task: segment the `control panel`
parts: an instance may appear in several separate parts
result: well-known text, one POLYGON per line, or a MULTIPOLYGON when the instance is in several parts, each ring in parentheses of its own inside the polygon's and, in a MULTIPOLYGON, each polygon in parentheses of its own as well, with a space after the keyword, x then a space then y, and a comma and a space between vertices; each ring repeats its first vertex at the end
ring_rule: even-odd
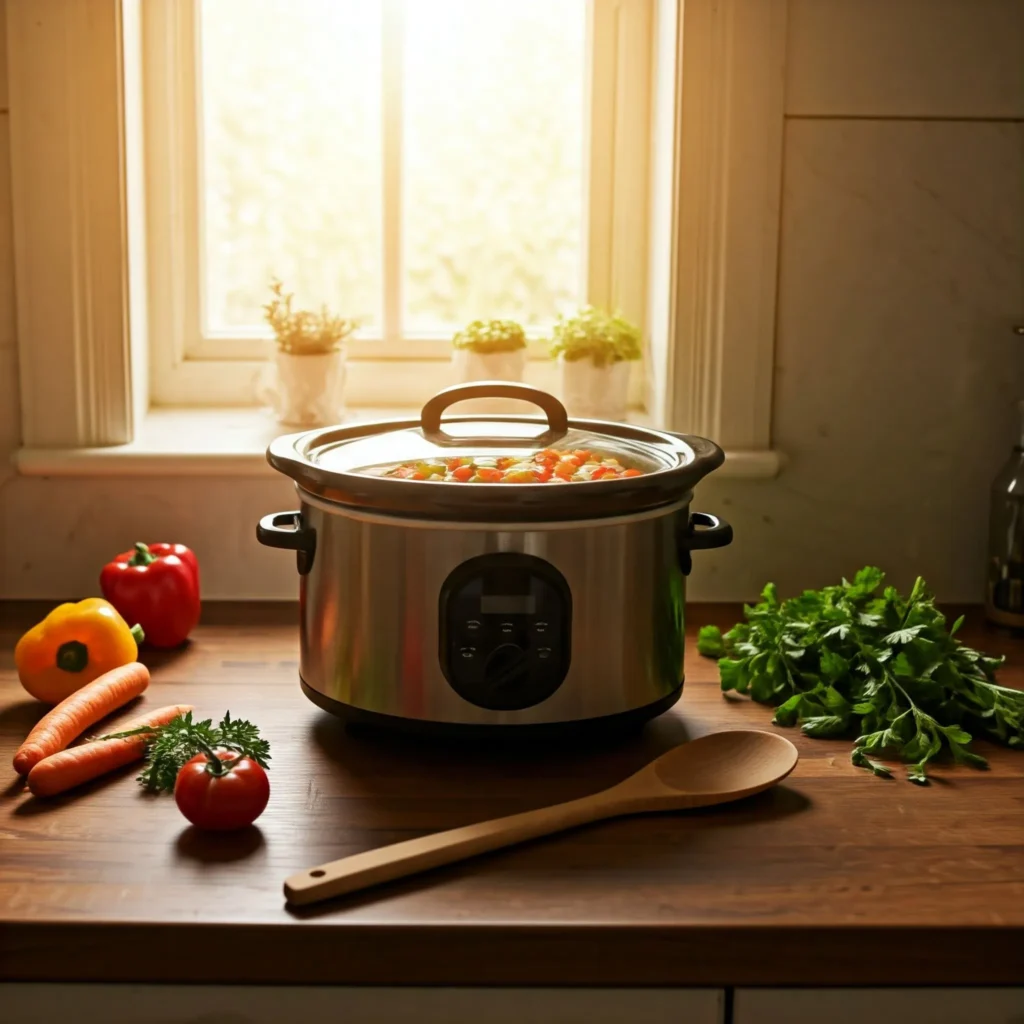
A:
POLYGON ((451 572, 441 589, 439 611, 439 658, 445 677, 458 694, 476 706, 494 710, 516 710, 534 706, 552 695, 564 680, 570 664, 572 600, 568 584, 556 568, 541 558, 525 554, 505 552, 482 555, 464 562, 451 572))

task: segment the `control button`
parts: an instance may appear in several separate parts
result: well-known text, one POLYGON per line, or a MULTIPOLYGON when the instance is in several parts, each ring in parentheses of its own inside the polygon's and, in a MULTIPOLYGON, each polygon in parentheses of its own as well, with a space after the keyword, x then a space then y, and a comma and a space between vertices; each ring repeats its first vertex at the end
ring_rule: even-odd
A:
POLYGON ((550 658, 553 650, 549 647, 542 647, 537 649, 537 654, 540 659, 546 659, 550 658))
POLYGON ((538 633, 545 633, 548 629, 549 625, 547 621, 535 621, 533 625, 534 631, 538 633))
POLYGON ((479 620, 471 619, 465 622, 465 628, 467 632, 474 633, 480 632, 481 624, 479 620))
POLYGON ((471 659, 475 657, 477 648, 470 646, 460 648, 461 657, 465 659, 471 659))
POLYGON ((513 633, 514 629, 514 623, 510 622, 502 622, 500 625, 501 632, 504 634, 509 634, 513 633))

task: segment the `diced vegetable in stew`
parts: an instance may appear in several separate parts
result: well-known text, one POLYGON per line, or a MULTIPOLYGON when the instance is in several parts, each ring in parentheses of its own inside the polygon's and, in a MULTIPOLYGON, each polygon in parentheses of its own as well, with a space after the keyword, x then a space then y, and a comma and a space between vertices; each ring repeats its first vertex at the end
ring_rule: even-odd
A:
POLYGON ((562 483, 624 479, 643 475, 641 470, 624 466, 616 459, 586 450, 564 450, 546 449, 529 456, 464 457, 440 458, 399 464, 386 469, 380 475, 402 479, 464 483, 562 483))

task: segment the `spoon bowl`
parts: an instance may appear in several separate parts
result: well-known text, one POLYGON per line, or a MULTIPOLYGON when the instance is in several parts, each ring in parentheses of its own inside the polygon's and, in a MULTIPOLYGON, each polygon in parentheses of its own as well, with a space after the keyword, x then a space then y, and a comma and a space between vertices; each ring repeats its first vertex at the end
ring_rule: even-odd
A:
POLYGON ((616 786, 577 800, 418 838, 327 863, 288 877, 283 888, 288 901, 295 905, 309 904, 591 822, 635 813, 690 809, 734 801, 764 791, 784 779, 796 765, 799 753, 791 742, 778 734, 753 730, 739 730, 710 734, 673 748, 616 786))
POLYGON ((652 772, 664 786, 681 793, 719 798, 715 802, 738 799, 764 790, 778 783, 792 771, 798 760, 798 750, 789 740, 779 734, 755 730, 737 730, 710 734, 674 748, 659 757, 637 775, 652 772))

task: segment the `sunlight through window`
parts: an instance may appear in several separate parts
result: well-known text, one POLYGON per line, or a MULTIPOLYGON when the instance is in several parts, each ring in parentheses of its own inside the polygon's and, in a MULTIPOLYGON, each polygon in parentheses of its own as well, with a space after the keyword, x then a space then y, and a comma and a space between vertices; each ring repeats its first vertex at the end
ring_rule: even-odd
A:
POLYGON ((586 3, 577 0, 201 0, 199 20, 198 109, 202 268, 200 272, 204 333, 226 335, 259 332, 269 278, 280 275, 303 303, 327 303, 344 315, 361 317, 364 337, 414 338, 445 334, 477 317, 507 316, 540 328, 580 303, 584 293, 586 3))

